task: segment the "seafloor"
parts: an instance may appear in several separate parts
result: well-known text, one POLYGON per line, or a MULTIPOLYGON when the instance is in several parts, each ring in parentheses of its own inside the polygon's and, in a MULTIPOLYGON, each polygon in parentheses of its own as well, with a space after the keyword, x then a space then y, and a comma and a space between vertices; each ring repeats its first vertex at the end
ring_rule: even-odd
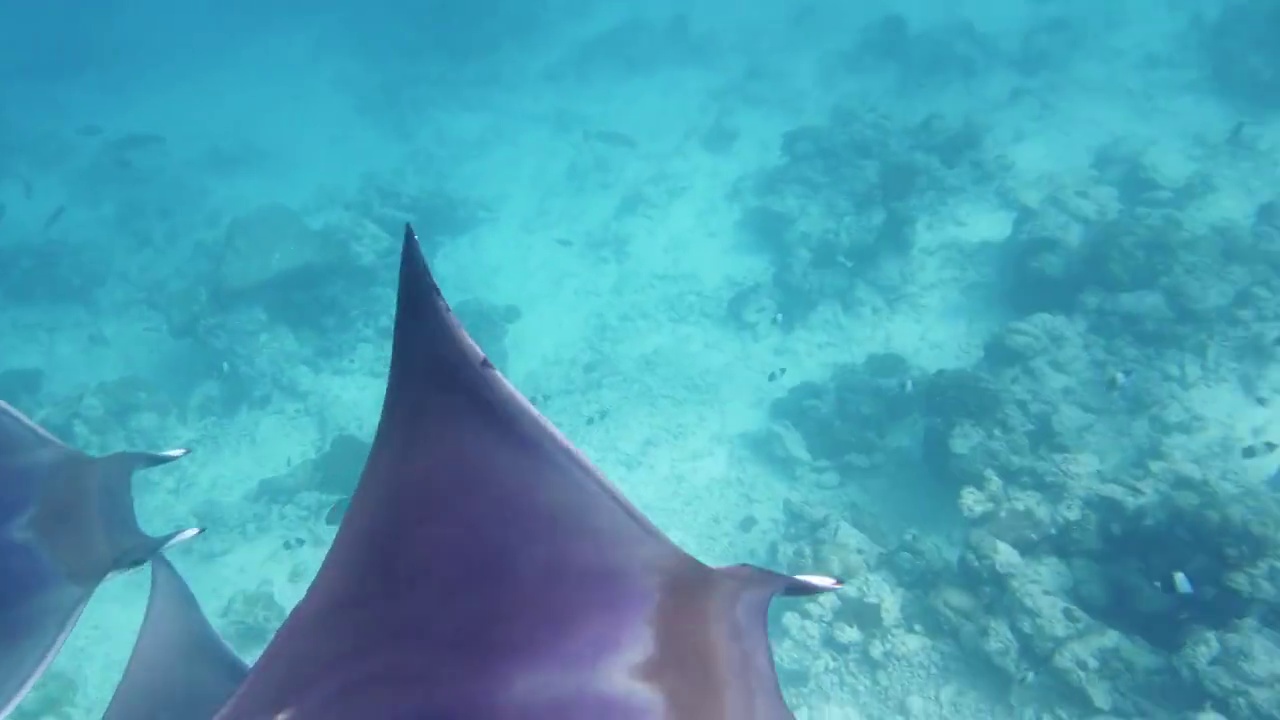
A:
MULTIPOLYGON (((139 510, 148 529, 207 526, 210 531, 172 554, 221 631, 248 658, 259 652, 315 571, 354 484, 378 414, 387 360, 399 226, 411 219, 423 234, 446 294, 491 358, 673 538, 710 563, 747 562, 848 576, 849 589, 816 603, 779 606, 773 636, 779 670, 800 719, 1259 719, 1280 717, 1280 427, 1273 401, 1280 390, 1280 4, 1266 0, 1219 2, 655 2, 440 0, 431 3, 137 2, 47 2, 0 7, 0 396, 83 449, 195 447, 190 459, 138 476, 139 510)), ((18 718, 97 718, 122 668, 145 604, 145 572, 109 581, 18 718)))

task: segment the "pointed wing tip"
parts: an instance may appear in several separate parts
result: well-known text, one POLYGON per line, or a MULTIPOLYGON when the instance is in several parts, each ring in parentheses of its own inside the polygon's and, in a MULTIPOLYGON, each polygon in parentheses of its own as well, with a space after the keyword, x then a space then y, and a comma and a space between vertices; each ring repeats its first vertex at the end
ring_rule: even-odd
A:
POLYGON ((186 448, 177 448, 158 452, 128 452, 116 454, 131 460, 137 469, 143 469, 152 468, 168 464, 186 457, 191 454, 191 450, 186 448))
POLYGON ((402 247, 402 261, 406 264, 419 264, 425 266, 426 262, 421 242, 411 224, 406 222, 404 228, 402 247))
POLYGON ((203 534, 207 528, 199 527, 192 527, 171 533, 163 539, 163 543, 160 550, 152 559, 152 561, 163 556, 158 553, 169 549, 180 543, 184 542, 203 534))
POLYGON ((803 596, 838 591, 844 587, 845 581, 841 578, 832 576, 809 574, 791 576, 791 582, 783 589, 783 594, 787 596, 803 596))
POLYGON ((187 718, 202 720, 214 717, 247 676, 248 668, 231 650, 210 625, 193 593, 179 572, 161 553, 152 559, 151 589, 145 616, 124 674, 115 691, 103 720, 137 720, 141 718, 187 718))
POLYGON ((400 272, 398 295, 402 297, 426 293, 439 296, 440 292, 425 256, 421 242, 410 223, 405 223, 401 254, 400 272))

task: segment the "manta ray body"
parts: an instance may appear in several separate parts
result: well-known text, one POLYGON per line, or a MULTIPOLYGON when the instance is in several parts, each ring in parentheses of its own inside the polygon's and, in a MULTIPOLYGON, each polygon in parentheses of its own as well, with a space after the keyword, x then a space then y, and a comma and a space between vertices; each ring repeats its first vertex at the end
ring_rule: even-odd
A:
POLYGON ((99 585, 110 575, 142 566, 167 547, 200 533, 194 527, 154 538, 140 530, 133 506, 132 482, 135 471, 168 463, 187 455, 186 449, 156 453, 122 452, 95 458, 67 445, 0 400, 0 718, 7 717, 47 669, 99 585))
POLYGON ((405 226, 391 363, 380 422, 356 491, 313 583, 252 667, 245 667, 213 630, 178 572, 163 555, 153 560, 151 597, 136 646, 107 713, 107 720, 727 720, 784 720, 793 717, 782 698, 765 628, 770 600, 781 595, 810 595, 837 589, 839 580, 822 576, 790 576, 747 565, 713 569, 682 551, 653 525, 503 377, 459 324, 430 272, 413 229, 405 226))

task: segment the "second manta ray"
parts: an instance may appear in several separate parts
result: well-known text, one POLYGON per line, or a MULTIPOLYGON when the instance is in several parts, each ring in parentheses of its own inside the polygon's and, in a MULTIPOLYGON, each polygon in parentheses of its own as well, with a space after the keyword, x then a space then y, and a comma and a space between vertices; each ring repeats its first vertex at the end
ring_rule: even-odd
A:
POLYGON ((840 581, 823 576, 789 576, 750 566, 710 568, 677 547, 618 492, 495 368, 458 323, 432 276, 411 227, 405 227, 391 364, 380 423, 356 492, 316 578, 253 667, 246 672, 210 627, 180 577, 163 557, 154 562, 152 592, 140 637, 107 718, 204 720, 785 720, 793 717, 782 698, 766 632, 767 605, 777 595, 808 595, 840 588, 840 581))

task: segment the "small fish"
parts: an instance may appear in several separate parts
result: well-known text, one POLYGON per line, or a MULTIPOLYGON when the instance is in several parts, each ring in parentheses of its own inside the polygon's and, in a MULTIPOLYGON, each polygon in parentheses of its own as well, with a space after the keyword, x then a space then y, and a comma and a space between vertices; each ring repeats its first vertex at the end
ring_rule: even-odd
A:
POLYGON ((915 389, 913 379, 908 377, 903 379, 901 385, 901 389, 903 394, 909 395, 913 393, 915 389))
POLYGON ((770 372, 767 377, 768 382, 774 382, 782 378, 786 375, 787 370, 784 366, 783 368, 779 368, 770 372))
POLYGON ((66 209, 66 205, 59 205, 46 219, 42 227, 42 231, 49 231, 61 220, 65 213, 66 209))
POLYGON ((1272 454, 1280 447, 1280 444, 1269 441, 1254 443, 1245 446, 1240 450, 1241 458, 1247 460, 1272 454))
POLYGON ((349 506, 350 502, 350 498, 344 498, 335 502, 326 513, 324 519, 325 524, 332 527, 339 525, 349 506))
POLYGON ((1237 146, 1242 145, 1243 135, 1247 126, 1245 121, 1241 120, 1236 122, 1226 137, 1226 145, 1237 146))
POLYGON ((616 131, 606 130, 583 130, 583 136, 584 140, 618 148, 633 149, 637 148, 638 144, 636 140, 627 134, 616 131))
POLYGON ((1152 585, 1162 592, 1172 594, 1187 596, 1194 594, 1195 590, 1190 578, 1182 571, 1176 570, 1161 578, 1152 582, 1152 585))
POLYGON ((1117 370, 1109 375, 1107 379, 1107 387, 1109 391, 1115 392, 1120 390, 1127 386, 1132 379, 1133 373, 1128 370, 1117 370))

